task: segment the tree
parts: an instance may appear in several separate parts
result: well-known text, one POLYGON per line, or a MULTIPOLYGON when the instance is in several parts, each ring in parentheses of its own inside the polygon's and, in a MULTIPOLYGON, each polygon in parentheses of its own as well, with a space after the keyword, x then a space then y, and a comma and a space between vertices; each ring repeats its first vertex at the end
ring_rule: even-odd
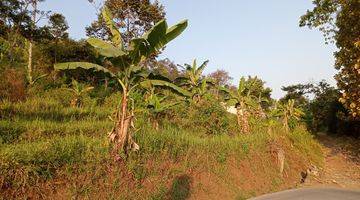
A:
POLYGON ((289 122, 297 121, 301 119, 299 118, 304 115, 304 114, 301 109, 295 107, 295 100, 291 99, 289 99, 287 103, 283 104, 278 104, 275 109, 275 113, 274 116, 277 116, 282 118, 282 120, 283 126, 287 133, 288 131, 289 133, 290 127, 289 122))
POLYGON ((247 134, 250 132, 249 121, 249 109, 256 108, 257 108, 257 106, 256 97, 251 94, 252 93, 252 89, 254 85, 254 80, 253 82, 249 82, 244 78, 246 77, 242 77, 239 82, 238 88, 234 91, 231 90, 225 87, 220 87, 220 90, 224 92, 228 95, 225 99, 230 106, 235 106, 235 107, 237 111, 237 121, 242 133, 247 134))
POLYGON ((306 95, 313 93, 314 89, 314 85, 310 83, 306 83, 308 84, 298 84, 286 86, 283 86, 281 89, 286 92, 285 96, 280 99, 281 104, 282 103, 286 103, 290 100, 293 99, 295 102, 295 106, 305 108, 307 105, 308 107, 309 100, 306 95))
MULTIPOLYGON (((31 86, 38 80, 43 77, 45 76, 45 75, 35 78, 33 78, 33 53, 34 35, 31 31, 30 33, 30 36, 28 42, 28 59, 27 72, 28 84, 31 86)), ((45 14, 45 12, 41 11, 38 10, 38 3, 45 1, 46 0, 25 0, 28 4, 32 6, 31 17, 31 25, 30 27, 34 30, 36 29, 36 25, 39 21, 45 14)))
POLYGON ((68 34, 67 31, 69 27, 65 18, 62 14, 57 13, 53 13, 49 18, 49 30, 53 37, 57 40, 63 39, 67 39, 68 38, 68 34))
MULTIPOLYGON (((0 3, 0 40, 3 38, 6 42, 0 41, 2 44, 6 46, 5 52, 2 48, 2 56, 1 60, 4 64, 6 59, 9 66, 13 67, 20 64, 24 65, 23 61, 19 62, 19 58, 24 56, 23 52, 19 56, 19 48, 22 52, 25 48, 29 50, 29 54, 32 54, 32 50, 30 50, 30 43, 26 48, 25 40, 35 42, 42 40, 49 37, 48 31, 45 26, 40 27, 36 26, 37 21, 43 16, 48 13, 37 9, 30 9, 33 5, 37 5, 38 1, 28 0, 2 0, 0 3)), ((32 72, 32 59, 28 58, 29 56, 26 57, 28 64, 26 68, 30 70, 26 70, 32 72)), ((28 75, 31 79, 33 77, 28 75)))
MULTIPOLYGON (((123 41, 124 46, 126 47, 130 44, 130 40, 141 36, 158 22, 164 19, 165 15, 164 8, 158 1, 153 2, 153 3, 149 0, 106 0, 104 4, 109 10, 113 16, 115 24, 120 30, 123 41)), ((104 20, 101 13, 98 14, 98 19, 92 23, 90 27, 86 27, 87 36, 99 38, 105 40, 110 40, 111 36, 111 30, 108 29, 104 20)))
POLYGON ((53 13, 49 18, 49 30, 54 39, 53 44, 54 42, 53 51, 53 55, 55 63, 57 62, 58 46, 59 41, 62 40, 68 39, 68 35, 67 31, 69 27, 64 16, 63 15, 58 13, 53 13))
POLYGON ((163 75, 163 76, 167 77, 171 80, 175 80, 177 78, 181 76, 181 73, 174 62, 167 58, 166 59, 155 61, 152 67, 150 68, 154 73, 163 75))
POLYGON ((360 119, 360 75, 359 71, 360 67, 360 43, 359 45, 360 37, 360 0, 313 0, 314 7, 313 10, 308 10, 306 14, 301 17, 300 26, 307 26, 310 28, 319 28, 319 30, 323 32, 327 42, 330 41, 336 43, 338 50, 334 55, 336 60, 335 67, 339 72, 335 77, 339 88, 342 93, 340 100, 351 113, 354 118, 360 119))
POLYGON ((208 77, 212 79, 217 86, 222 86, 229 85, 231 80, 234 78, 230 77, 229 73, 228 72, 224 70, 219 70, 219 69, 217 70, 216 71, 209 74, 208 77))
POLYGON ((344 111, 342 104, 338 101, 340 94, 339 90, 331 86, 323 80, 319 82, 319 83, 315 85, 313 90, 314 98, 310 101, 309 108, 312 115, 312 120, 311 129, 316 132, 323 131, 330 133, 335 133, 337 132, 339 122, 343 119, 338 119, 339 112, 344 111))
POLYGON ((13 31, 22 35, 25 36, 29 35, 29 31, 31 28, 31 24, 32 22, 29 10, 27 9, 29 5, 30 1, 20 0, 4 0, 0 1, 0 36, 6 36, 9 31, 13 31))
POLYGON ((203 62, 200 66, 197 66, 197 63, 195 58, 192 64, 193 65, 188 64, 184 64, 184 66, 179 66, 183 68, 183 73, 184 75, 177 78, 174 80, 181 86, 186 87, 188 91, 192 94, 192 99, 195 103, 199 102, 205 93, 206 93, 208 84, 212 84, 212 81, 202 76, 203 71, 207 65, 209 61, 207 60, 203 62))
POLYGON ((80 68, 91 70, 106 74, 112 79, 117 81, 121 87, 122 96, 116 112, 115 120, 115 126, 109 134, 110 140, 115 143, 113 153, 116 160, 120 159, 118 152, 122 151, 127 155, 129 149, 139 149, 138 145, 133 140, 130 130, 133 126, 134 116, 134 104, 129 97, 136 88, 140 85, 144 87, 159 86, 168 87, 184 95, 191 96, 188 92, 173 84, 166 81, 149 79, 150 75, 146 67, 139 64, 145 60, 155 52, 159 51, 168 43, 174 39, 186 29, 187 25, 187 20, 182 21, 169 28, 165 20, 160 21, 140 38, 135 38, 131 40, 128 47, 124 46, 121 35, 114 22, 111 13, 107 7, 103 8, 102 15, 106 24, 111 32, 111 43, 95 38, 90 38, 86 41, 94 47, 97 52, 104 57, 103 66, 94 63, 78 62, 62 63, 54 65, 56 70, 72 70, 80 68))
POLYGON ((248 76, 248 79, 246 79, 246 85, 247 85, 251 86, 250 93, 252 96, 257 97, 258 102, 261 109, 260 110, 260 112, 262 112, 261 110, 267 110, 271 105, 272 97, 271 99, 271 94, 272 90, 268 87, 265 86, 265 83, 267 83, 256 76, 252 77, 253 76, 248 76))

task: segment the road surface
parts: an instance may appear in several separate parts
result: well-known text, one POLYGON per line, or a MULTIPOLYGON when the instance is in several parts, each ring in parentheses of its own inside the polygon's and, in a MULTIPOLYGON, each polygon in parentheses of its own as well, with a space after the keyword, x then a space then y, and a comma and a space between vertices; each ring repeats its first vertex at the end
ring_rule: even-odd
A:
POLYGON ((350 190, 330 188, 304 188, 300 189, 296 189, 279 192, 270 194, 268 194, 258 197, 250 199, 252 200, 360 200, 360 190, 350 190))

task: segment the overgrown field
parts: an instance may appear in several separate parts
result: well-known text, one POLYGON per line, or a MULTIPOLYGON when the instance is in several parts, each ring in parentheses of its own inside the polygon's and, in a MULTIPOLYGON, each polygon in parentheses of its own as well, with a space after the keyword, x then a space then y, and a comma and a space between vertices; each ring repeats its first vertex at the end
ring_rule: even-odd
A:
POLYGON ((119 94, 114 94, 102 99, 86 96, 81 107, 70 107, 71 93, 62 88, 35 95, 21 103, 1 102, 0 139, 0 195, 2 199, 35 199, 40 198, 53 199, 185 199, 189 197, 195 199, 207 198, 218 199, 241 199, 268 192, 296 186, 300 180, 300 172, 306 170, 310 164, 321 165, 322 155, 319 146, 302 126, 298 126, 288 133, 277 122, 269 127, 266 120, 251 119, 251 134, 240 134, 236 124, 236 117, 226 112, 220 105, 209 100, 199 105, 185 106, 181 104, 168 111, 161 121, 158 132, 152 127, 147 114, 141 110, 137 113, 134 138, 141 149, 118 162, 114 162, 110 154, 110 146, 107 135, 114 123, 107 116, 111 116, 119 94), (280 175, 276 157, 277 149, 285 150, 285 161, 284 172, 280 175))

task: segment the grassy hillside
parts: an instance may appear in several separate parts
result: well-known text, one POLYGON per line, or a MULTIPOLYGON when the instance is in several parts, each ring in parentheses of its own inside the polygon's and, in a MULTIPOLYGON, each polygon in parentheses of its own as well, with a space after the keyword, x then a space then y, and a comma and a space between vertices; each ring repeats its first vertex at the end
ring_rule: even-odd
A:
POLYGON ((236 117, 209 103, 203 105, 200 111, 193 108, 184 110, 181 104, 160 121, 160 130, 154 131, 145 114, 137 114, 135 141, 141 146, 139 151, 130 153, 129 157, 115 163, 109 153, 111 146, 108 141, 106 133, 111 130, 113 123, 107 117, 112 114, 113 102, 119 96, 115 94, 102 100, 85 97, 81 108, 73 108, 69 106, 71 95, 66 91, 59 89, 35 95, 24 102, 19 103, 1 102, 0 137, 0 175, 1 197, 5 199, 32 198, 66 199, 73 198, 88 199, 92 198, 109 199, 185 199, 189 197, 195 199, 207 198, 214 199, 241 199, 268 192, 296 186, 300 179, 300 172, 306 170, 310 164, 321 165, 322 157, 319 146, 305 129, 299 126, 287 134, 279 124, 273 124, 271 131, 264 120, 252 119, 250 135, 239 134, 236 128, 236 117), (285 161, 284 172, 280 175, 275 152, 280 148, 285 151, 285 161), (206 109, 211 109, 211 115, 206 114, 206 109), (221 117, 222 122, 216 122, 221 117))

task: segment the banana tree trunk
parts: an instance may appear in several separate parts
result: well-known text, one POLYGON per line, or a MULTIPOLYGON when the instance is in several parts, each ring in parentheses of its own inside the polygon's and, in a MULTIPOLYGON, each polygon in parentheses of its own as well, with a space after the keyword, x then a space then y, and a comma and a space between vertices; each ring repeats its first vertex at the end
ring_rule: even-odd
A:
POLYGON ((159 124, 157 120, 155 119, 153 119, 152 124, 153 128, 157 131, 159 130, 159 124))
POLYGON ((238 124, 242 133, 247 134, 249 133, 249 124, 247 111, 243 108, 244 107, 240 105, 240 106, 237 107, 237 118, 238 124))
POLYGON ((288 118, 286 115, 283 120, 283 126, 287 134, 289 131, 288 118))
POLYGON ((123 151, 126 156, 128 153, 129 147, 132 145, 133 141, 130 132, 130 127, 132 123, 133 117, 128 111, 128 103, 127 88, 123 89, 123 93, 121 101, 121 107, 117 115, 117 119, 118 119, 114 128, 110 134, 110 140, 116 143, 113 150, 113 154, 115 158, 115 160, 119 160, 120 159, 119 154, 120 151, 123 151))
POLYGON ((74 108, 79 107, 80 107, 80 102, 78 101, 80 101, 78 97, 73 98, 70 102, 70 106, 74 108))
POLYGON ((199 94, 195 94, 192 98, 192 99, 195 103, 199 103, 201 100, 201 98, 199 94))
POLYGON ((263 108, 260 106, 259 107, 259 117, 263 119, 267 118, 266 117, 266 115, 263 108))

